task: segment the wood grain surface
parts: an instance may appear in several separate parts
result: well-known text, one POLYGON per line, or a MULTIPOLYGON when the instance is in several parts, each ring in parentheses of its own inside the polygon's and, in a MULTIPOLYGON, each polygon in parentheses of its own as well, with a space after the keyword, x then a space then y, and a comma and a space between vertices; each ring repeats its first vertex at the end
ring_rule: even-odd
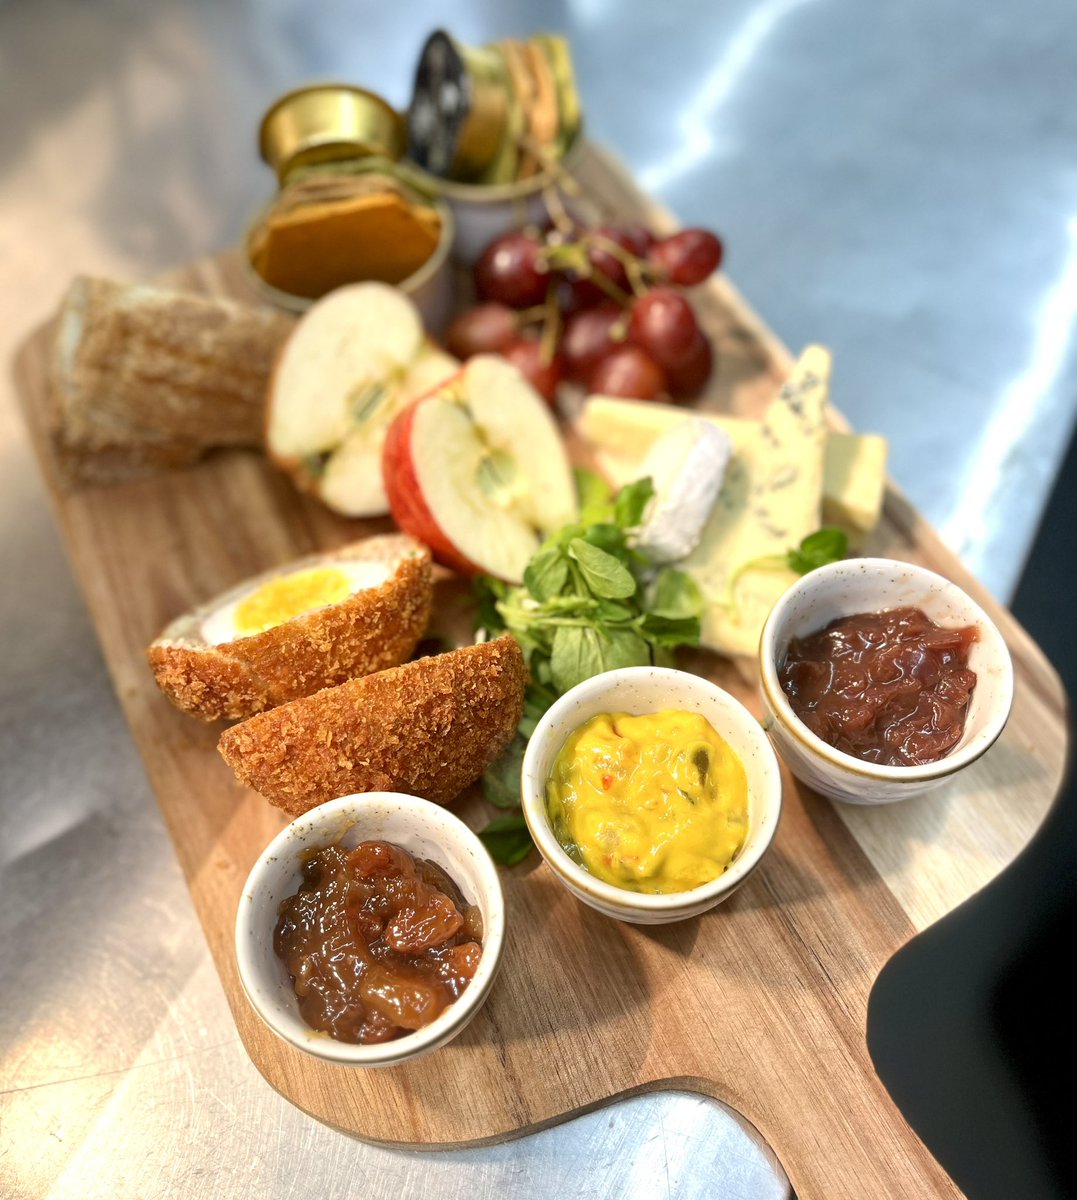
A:
MULTIPOLYGON (((939 792, 882 809, 836 806, 785 778, 785 809, 776 840, 759 869, 725 905, 702 917, 664 928, 621 926, 580 905, 559 886, 536 855, 504 874, 509 930, 500 979, 483 1011, 454 1043, 415 1064, 371 1072, 321 1064, 275 1039, 249 1008, 238 981, 231 938, 236 906, 248 869, 285 819, 256 795, 239 788, 215 749, 219 731, 180 714, 157 691, 144 661, 144 647, 170 619, 239 580, 304 553, 389 528, 388 521, 348 522, 303 497, 253 451, 221 454, 191 469, 135 483, 64 493, 58 486, 43 427, 49 327, 26 343, 15 366, 18 389, 70 557, 96 626, 111 674, 161 807, 244 1043, 259 1070, 278 1092, 321 1121, 379 1143, 431 1147, 496 1141, 545 1126, 624 1094, 670 1087, 694 1089, 731 1105, 759 1129, 782 1162, 800 1199, 956 1196, 956 1189, 904 1121, 875 1074, 864 1043, 869 989, 884 963, 907 939, 991 880, 1028 842, 1059 788, 1065 757, 1065 700, 1057 678, 1027 633, 974 582, 893 487, 871 551, 924 563, 959 583, 987 609, 1002 630, 1014 656, 1017 684, 1013 716, 1003 736, 985 758, 939 792)), ((702 407, 757 416, 787 374, 791 357, 722 277, 698 293, 703 322, 716 343, 718 371, 702 407)), ((576 172, 584 191, 606 212, 668 227, 671 217, 646 200, 608 157, 591 149, 576 172)), ((222 255, 181 270, 172 280, 211 294, 250 295, 235 255, 222 255)), ((697 651, 681 664, 711 677, 758 712, 753 667, 697 651)), ((445 575, 437 586, 435 629, 458 635, 470 625, 467 587, 445 575)), ((475 827, 489 816, 475 792, 462 797, 454 809, 475 827)), ((842 395, 839 358, 834 393, 842 395)))

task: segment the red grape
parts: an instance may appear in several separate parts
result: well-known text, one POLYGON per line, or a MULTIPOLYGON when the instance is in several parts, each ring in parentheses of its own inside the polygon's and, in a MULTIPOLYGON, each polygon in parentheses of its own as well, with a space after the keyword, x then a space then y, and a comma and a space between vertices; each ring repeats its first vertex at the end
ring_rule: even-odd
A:
POLYGON ((630 287, 626 270, 615 249, 610 248, 612 242, 621 246, 622 234, 614 227, 598 227, 570 235, 558 232, 548 235, 549 267, 560 279, 558 302, 562 312, 569 314, 600 305, 617 297, 617 292, 627 293, 630 287))
POLYGON ((446 349, 454 356, 463 360, 477 354, 499 352, 518 336, 518 325, 515 312, 505 305, 489 302, 469 309, 459 315, 452 321, 445 334, 446 349))
POLYGON ((575 313, 587 310, 605 302, 608 298, 599 285, 587 276, 582 276, 571 270, 567 270, 563 274, 561 293, 558 298, 559 304, 564 313, 575 313))
POLYGON ((596 306, 607 299, 606 295, 592 277, 588 246, 563 234, 555 234, 551 242, 550 267, 558 279, 557 303, 562 313, 566 315, 596 306))
POLYGON ((665 370, 678 368, 695 348, 700 331, 691 305, 680 293, 670 288, 656 287, 634 301, 629 322, 629 339, 648 353, 665 370))
POLYGON ((622 291, 628 292, 630 288, 628 276, 624 263, 620 257, 603 243, 612 243, 620 248, 626 254, 641 257, 634 248, 630 236, 615 227, 602 226, 593 230, 594 240, 589 249, 588 257, 593 270, 599 272, 611 283, 622 291))
POLYGON ((554 354, 549 362, 544 362, 541 343, 537 339, 520 337, 501 351, 505 358, 519 369, 532 385, 552 407, 556 399, 556 390, 564 375, 564 367, 559 355, 554 354))
POLYGON ((718 237, 706 230, 694 228, 683 230, 654 244, 648 252, 648 259, 660 269, 667 280, 680 286, 693 286, 702 282, 717 269, 722 259, 723 247, 718 237))
POLYGON ((670 367, 666 372, 671 395, 679 399, 694 398, 704 387, 711 375, 713 364, 713 354, 709 339, 700 331, 692 350, 676 368, 670 367))
POLYGON ((544 303, 550 274, 541 258, 542 243, 535 238, 521 231, 511 231, 492 241, 474 266, 474 280, 480 299, 498 302, 516 309, 528 308, 544 303))
POLYGON ((635 345, 625 344, 615 348, 598 363, 591 376, 590 389, 592 393, 647 400, 653 399, 667 390, 665 377, 660 367, 646 351, 635 345))
POLYGON ((560 349, 569 376, 584 386, 588 385, 592 374, 599 361, 624 340, 623 333, 619 342, 612 337, 612 330, 624 316, 620 309, 609 305, 582 311, 569 318, 565 326, 560 349))
POLYGON ((631 224, 619 227, 617 240, 625 249, 639 258, 645 258, 655 242, 655 238, 645 226, 638 224, 631 224))

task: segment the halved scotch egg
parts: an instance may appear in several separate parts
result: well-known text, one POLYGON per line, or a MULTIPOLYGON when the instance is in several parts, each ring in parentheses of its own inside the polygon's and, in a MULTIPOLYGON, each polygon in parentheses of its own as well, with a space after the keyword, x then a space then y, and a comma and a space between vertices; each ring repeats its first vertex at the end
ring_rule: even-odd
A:
POLYGON ((239 584, 172 622, 150 646, 146 654, 159 687, 177 707, 205 719, 241 719, 352 679, 398 665, 409 657, 427 627, 432 595, 431 559, 426 546, 406 536, 389 535, 369 538, 326 553, 310 555, 239 584))

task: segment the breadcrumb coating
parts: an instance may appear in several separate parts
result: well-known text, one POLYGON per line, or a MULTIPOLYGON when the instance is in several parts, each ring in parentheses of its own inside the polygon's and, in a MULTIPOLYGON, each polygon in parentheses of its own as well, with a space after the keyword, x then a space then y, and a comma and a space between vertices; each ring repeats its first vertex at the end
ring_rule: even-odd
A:
POLYGON ((432 597, 432 571, 429 551, 413 539, 395 534, 366 539, 328 554, 314 555, 290 565, 290 570, 348 559, 396 563, 394 572, 383 584, 357 591, 339 603, 296 617, 261 633, 218 645, 207 644, 199 634, 203 620, 236 595, 257 585, 253 579, 174 621, 147 650, 147 657, 159 687, 176 706, 205 720, 242 719, 345 681, 399 664, 411 654, 428 624, 432 597))
POLYGON ((223 733, 218 748, 238 779, 295 817, 340 795, 380 790, 401 791, 445 805, 481 775, 511 740, 522 715, 527 671, 519 645, 511 636, 421 659, 343 684, 255 716, 223 733))

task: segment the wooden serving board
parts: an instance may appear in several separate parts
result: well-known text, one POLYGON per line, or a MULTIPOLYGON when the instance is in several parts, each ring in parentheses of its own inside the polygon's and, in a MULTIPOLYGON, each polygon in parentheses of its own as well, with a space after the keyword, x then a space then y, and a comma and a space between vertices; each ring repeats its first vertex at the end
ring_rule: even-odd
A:
MULTIPOLYGON (((251 1011, 239 985, 233 951, 233 921, 243 882, 258 853, 285 822, 277 810, 238 786, 215 750, 219 730, 182 715, 158 693, 143 659, 144 647, 172 617, 239 580, 296 556, 387 528, 388 522, 346 522, 299 495, 255 453, 224 454, 192 469, 136 483, 64 494, 57 483, 41 421, 50 330, 46 327, 26 343, 15 366, 19 391, 74 568, 97 628, 107 662, 176 848, 242 1038, 258 1070, 287 1099, 332 1126, 387 1145, 433 1147, 499 1141, 561 1120, 619 1096, 671 1087, 695 1090, 726 1102, 756 1126, 779 1156, 800 1198, 951 1196, 957 1191, 896 1109, 873 1070, 864 1042, 868 991, 896 948, 991 879, 1029 840, 1059 788, 1065 754, 1064 696, 1057 678, 1027 634, 967 574, 897 491, 890 489, 874 551, 927 564, 967 588, 1000 625, 1014 656, 1017 685, 1012 721, 991 753, 942 791, 883 809, 836 806, 785 779, 785 810, 775 842, 761 866, 730 901, 703 917, 666 927, 636 928, 605 919, 570 898, 535 855, 504 875, 509 930, 502 971, 488 1004, 462 1036, 435 1055, 398 1068, 364 1071, 322 1064, 277 1040, 251 1011)), ((718 372, 703 406, 757 417, 786 375, 791 358, 722 277, 703 288, 698 305, 717 350, 718 372)), ((576 172, 584 191, 609 213, 669 228, 671 217, 647 201, 609 158, 591 149, 576 172)), ((180 270, 172 280, 209 294, 250 294, 234 256, 226 255, 180 270)), ((757 711, 753 668, 697 652, 684 664, 711 677, 757 711)), ((468 621, 466 587, 447 579, 438 585, 438 626, 458 629, 468 621)), ((455 808, 473 826, 489 817, 481 797, 470 793, 455 808)))

